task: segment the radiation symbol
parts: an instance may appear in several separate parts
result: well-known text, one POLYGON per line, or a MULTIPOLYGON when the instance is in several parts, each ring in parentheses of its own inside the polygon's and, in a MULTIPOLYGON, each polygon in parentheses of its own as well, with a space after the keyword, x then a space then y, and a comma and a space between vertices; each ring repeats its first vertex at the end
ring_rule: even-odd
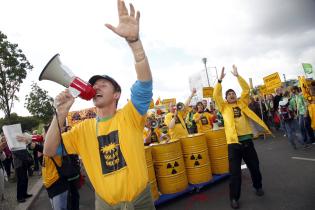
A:
POLYGON ((179 165, 177 161, 175 161, 173 165, 170 163, 167 164, 167 169, 171 169, 171 173, 174 174, 176 174, 177 173, 176 168, 177 167, 179 167, 179 165))
POLYGON ((192 154, 190 158, 190 160, 195 160, 194 166, 199 166, 200 165, 199 160, 203 159, 202 158, 201 154, 196 155, 192 154))

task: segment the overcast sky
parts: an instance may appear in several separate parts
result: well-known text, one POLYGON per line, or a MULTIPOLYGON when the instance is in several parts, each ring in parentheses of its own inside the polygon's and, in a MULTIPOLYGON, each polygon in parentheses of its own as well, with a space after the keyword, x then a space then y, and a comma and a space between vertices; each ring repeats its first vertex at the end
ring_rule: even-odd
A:
MULTIPOLYGON (((161 0, 157 1, 149 0, 130 0, 141 14, 140 23, 140 35, 149 59, 154 79, 154 99, 176 97, 178 101, 183 101, 190 94, 189 81, 190 76, 205 69, 201 59, 207 57, 207 67, 216 67, 219 73, 223 65, 230 72, 232 64, 237 64, 240 73, 245 79, 252 78, 254 85, 262 84, 264 76, 277 72, 281 75, 285 74, 287 79, 296 78, 303 73, 301 62, 311 63, 315 67, 315 0, 161 0)), ((12 43, 17 43, 23 51, 34 68, 28 75, 22 86, 19 94, 20 102, 14 105, 13 111, 23 116, 30 115, 24 107, 25 94, 29 94, 32 81, 36 82, 42 88, 48 91, 50 96, 54 97, 65 88, 49 81, 38 81, 38 76, 45 65, 54 54, 60 53, 62 62, 67 66, 78 76, 87 81, 93 74, 107 74, 115 78, 121 85, 123 91, 119 106, 124 105, 130 95, 130 88, 136 78, 131 51, 125 41, 106 28, 103 24, 108 23, 115 25, 118 23, 116 0, 92 0, 88 1, 78 0, 56 0, 52 1, 44 0, 0 0, 1 9, 0 16, 0 30, 8 36, 8 40, 12 43)), ((239 88, 234 77, 228 73, 223 83, 224 90, 234 88, 239 94, 239 88)), ((78 99, 71 110, 76 110, 93 106, 92 102, 88 102, 78 99)), ((215 78, 215 68, 209 68, 212 84, 215 78)), ((0 118, 4 115, 1 111, 0 118)))

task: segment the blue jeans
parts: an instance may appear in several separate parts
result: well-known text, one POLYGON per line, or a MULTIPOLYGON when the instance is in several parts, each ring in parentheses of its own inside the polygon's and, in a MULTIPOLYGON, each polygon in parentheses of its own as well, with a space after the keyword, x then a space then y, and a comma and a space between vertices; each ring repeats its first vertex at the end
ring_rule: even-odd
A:
POLYGON ((57 195, 50 199, 50 200, 53 210, 67 210, 67 197, 68 191, 66 191, 62 193, 57 195))
POLYGON ((286 134, 290 142, 293 147, 297 147, 296 146, 294 139, 296 138, 295 135, 295 127, 294 129, 295 124, 294 120, 286 120, 288 121, 283 120, 283 124, 286 131, 286 134))
POLYGON ((311 122, 309 117, 304 117, 304 115, 299 115, 299 119, 298 117, 300 130, 303 140, 304 144, 309 143, 315 142, 314 141, 314 136, 313 129, 311 127, 311 122), (309 140, 308 138, 309 136, 309 140))

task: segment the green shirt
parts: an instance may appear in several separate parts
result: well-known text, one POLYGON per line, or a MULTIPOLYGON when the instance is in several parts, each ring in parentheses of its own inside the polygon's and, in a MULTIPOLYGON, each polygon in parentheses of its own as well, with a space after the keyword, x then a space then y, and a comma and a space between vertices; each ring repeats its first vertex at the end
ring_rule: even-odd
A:
POLYGON ((290 101, 290 105, 291 105, 291 103, 294 108, 294 112, 295 110, 298 115, 304 115, 307 111, 307 105, 303 96, 301 95, 296 95, 292 96, 292 97, 290 101))

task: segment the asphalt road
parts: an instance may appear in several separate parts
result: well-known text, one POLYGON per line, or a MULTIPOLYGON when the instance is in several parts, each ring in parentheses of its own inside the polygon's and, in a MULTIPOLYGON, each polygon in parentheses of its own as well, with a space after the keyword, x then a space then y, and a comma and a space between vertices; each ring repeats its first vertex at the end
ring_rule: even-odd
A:
MULTIPOLYGON (((242 210, 315 210, 315 145, 309 149, 303 149, 300 145, 296 151, 290 146, 287 139, 280 134, 276 134, 276 138, 271 138, 255 140, 255 145, 260 161, 260 165, 263 178, 263 187, 266 194, 262 197, 257 197, 254 193, 251 183, 251 179, 248 169, 242 170, 243 174, 242 189, 240 204, 242 210)), ((225 179, 213 185, 205 187, 198 192, 190 193, 170 201, 157 207, 157 210, 226 210, 230 209, 229 200, 228 179, 225 179)), ((94 193, 90 185, 86 185, 80 191, 81 198, 80 203, 80 209, 85 210, 89 210, 94 209, 94 193)), ((34 210, 47 209, 51 209, 46 191, 44 189, 30 209, 34 210)))

